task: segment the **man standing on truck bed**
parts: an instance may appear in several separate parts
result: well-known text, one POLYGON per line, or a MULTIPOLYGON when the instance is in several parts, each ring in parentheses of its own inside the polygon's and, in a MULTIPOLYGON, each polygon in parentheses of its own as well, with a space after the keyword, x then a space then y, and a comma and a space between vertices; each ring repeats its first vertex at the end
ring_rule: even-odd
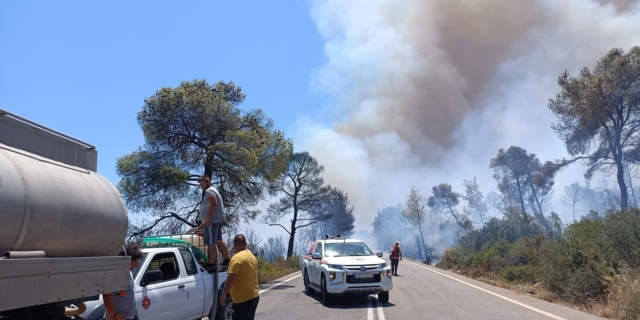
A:
POLYGON ((233 320, 254 320, 259 300, 258 269, 258 262, 256 258, 247 248, 246 237, 242 234, 238 234, 234 237, 233 246, 236 253, 231 260, 227 274, 228 274, 223 291, 220 298, 220 305, 225 306, 227 294, 229 293, 233 302, 233 320))
POLYGON ((222 224, 225 220, 224 208, 222 199, 217 189, 212 186, 210 178, 206 175, 202 175, 198 180, 200 187, 204 192, 203 198, 200 207, 200 215, 201 223, 199 227, 203 229, 205 243, 208 247, 209 267, 213 267, 214 263, 212 259, 216 259, 217 255, 217 248, 219 248, 224 259, 220 266, 226 267, 230 263, 228 246, 222 241, 222 224))
MULTIPOLYGON (((133 279, 131 273, 130 274, 128 287, 125 291, 103 294, 103 299, 106 311, 105 312, 104 319, 109 320, 138 320, 137 314, 133 279)), ((119 256, 131 256, 130 272, 137 268, 143 255, 136 244, 128 244, 126 248, 119 253, 119 256)))

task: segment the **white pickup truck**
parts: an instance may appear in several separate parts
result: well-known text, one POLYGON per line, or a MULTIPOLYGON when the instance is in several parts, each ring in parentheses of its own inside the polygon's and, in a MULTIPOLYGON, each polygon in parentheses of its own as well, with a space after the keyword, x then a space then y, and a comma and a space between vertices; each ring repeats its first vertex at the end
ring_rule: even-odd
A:
POLYGON ((377 294, 380 302, 386 303, 389 299, 389 291, 393 288, 391 269, 382 258, 382 252, 374 253, 362 240, 339 238, 321 240, 313 242, 307 254, 303 256, 301 270, 305 288, 305 292, 308 296, 318 290, 322 295, 322 304, 327 305, 332 303, 335 297, 350 294, 362 295, 377 294))
MULTIPOLYGON (((135 286, 134 290, 136 299, 138 316, 140 320, 166 320, 199 319, 209 316, 214 304, 214 275, 206 271, 200 266, 191 250, 187 248, 168 248, 149 248, 141 249, 144 256, 138 268, 132 272, 135 286)), ((79 318, 90 320, 102 319, 105 309, 101 300, 92 302, 84 302, 88 309, 79 318)), ((219 305, 216 312, 216 319, 231 319, 231 299, 227 297, 228 304, 220 311, 219 305)), ((218 272, 218 291, 216 297, 220 295, 227 276, 225 272, 218 272)))

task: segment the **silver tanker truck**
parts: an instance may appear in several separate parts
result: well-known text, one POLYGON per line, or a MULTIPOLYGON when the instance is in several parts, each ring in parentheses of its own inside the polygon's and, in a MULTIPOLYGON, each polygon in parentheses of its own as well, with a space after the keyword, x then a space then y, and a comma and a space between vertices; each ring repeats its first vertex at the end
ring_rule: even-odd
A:
POLYGON ((117 189, 106 179, 97 173, 97 152, 95 147, 0 109, 0 254, 0 319, 64 319, 65 306, 74 305, 82 309, 83 301, 97 299, 101 293, 125 290, 128 284, 130 258, 117 256, 124 242, 128 227, 128 214, 124 203, 117 189))

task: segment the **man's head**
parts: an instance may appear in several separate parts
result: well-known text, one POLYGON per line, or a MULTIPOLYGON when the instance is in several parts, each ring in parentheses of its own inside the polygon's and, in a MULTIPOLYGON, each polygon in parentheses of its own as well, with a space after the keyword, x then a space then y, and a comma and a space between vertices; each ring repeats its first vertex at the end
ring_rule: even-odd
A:
POLYGON ((131 261, 131 265, 130 270, 133 270, 137 268, 143 255, 143 254, 135 243, 130 243, 123 248, 118 255, 119 256, 130 256, 132 260, 131 261))
POLYGON ((200 177, 199 176, 198 180, 201 189, 204 190, 208 189, 211 185, 211 181, 209 177, 210 176, 204 175, 200 177))
POLYGON ((237 234, 234 238, 233 243, 234 251, 237 252, 241 251, 246 249, 247 247, 246 237, 242 234, 237 234))

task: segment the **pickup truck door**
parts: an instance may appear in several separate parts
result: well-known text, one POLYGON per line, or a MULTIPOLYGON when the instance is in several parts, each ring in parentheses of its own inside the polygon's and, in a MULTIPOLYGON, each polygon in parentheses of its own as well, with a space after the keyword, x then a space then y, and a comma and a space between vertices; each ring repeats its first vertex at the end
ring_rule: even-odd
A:
MULTIPOLYGON (((183 267, 176 256, 177 249, 167 249, 149 253, 151 256, 146 259, 144 272, 156 270, 162 271, 162 280, 152 283, 146 283, 142 286, 138 287, 136 294, 138 316, 140 320, 177 320, 186 319, 188 305, 187 292, 183 267)), ((144 275, 138 278, 144 281, 144 275)))
POLYGON ((187 288, 187 295, 188 299, 186 319, 199 319, 208 314, 208 310, 205 311, 206 292, 213 289, 213 277, 204 277, 209 273, 201 273, 197 264, 195 258, 190 250, 185 248, 179 249, 182 262, 184 263, 186 273, 185 284, 187 288), (205 279, 210 281, 210 284, 205 284, 205 279))
MULTIPOLYGON (((311 259, 310 263, 311 267, 310 274, 310 281, 319 285, 320 285, 321 281, 321 273, 320 269, 321 259, 311 259)), ((320 243, 317 243, 314 249, 313 253, 319 253, 322 258, 323 246, 323 242, 318 242, 320 243)))

